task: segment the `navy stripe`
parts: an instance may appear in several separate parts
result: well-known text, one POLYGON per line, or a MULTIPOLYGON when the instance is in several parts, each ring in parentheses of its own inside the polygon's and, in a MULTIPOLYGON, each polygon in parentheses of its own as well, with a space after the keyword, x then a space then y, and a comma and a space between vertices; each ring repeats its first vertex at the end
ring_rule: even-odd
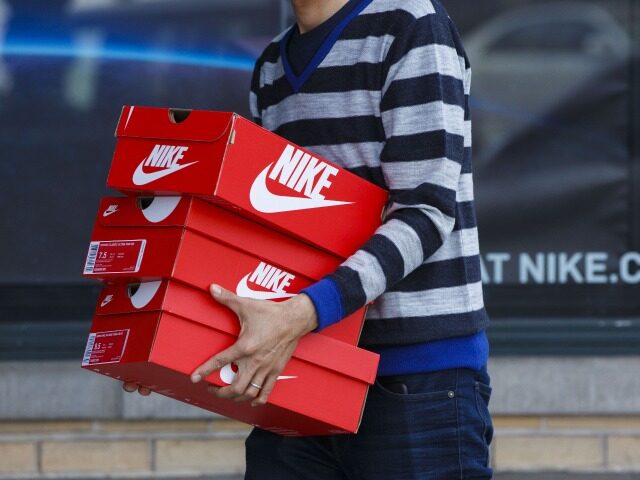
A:
POLYGON ((353 20, 341 35, 340 39, 344 40, 361 39, 369 37, 381 37, 385 35, 399 36, 416 18, 405 10, 399 10, 371 13, 364 13, 353 20))
POLYGON ((422 212, 416 209, 402 209, 393 212, 386 218, 391 219, 396 219, 402 221, 411 227, 417 234, 422 244, 423 258, 429 258, 437 250, 442 246, 443 242, 439 231, 433 221, 422 212))
POLYGON ((375 184, 381 187, 381 188, 388 189, 381 167, 360 166, 353 168, 347 168, 350 172, 375 184))
POLYGON ((458 202, 456 205, 456 210, 454 230, 455 231, 477 227, 477 220, 475 208, 475 205, 473 201, 467 202, 458 202))
POLYGON ((419 205, 423 204, 435 207, 450 217, 454 217, 456 213, 455 209, 456 205, 456 191, 445 187, 427 182, 426 182, 413 189, 407 190, 393 190, 390 197, 392 201, 405 205, 419 205))
MULTIPOLYGON (((318 68, 302 87, 301 92, 306 93, 320 93, 349 92, 353 90, 364 90, 377 91, 381 90, 383 84, 380 76, 381 64, 359 63, 354 65, 325 67, 318 68)), ((262 99, 262 108, 265 109, 272 105, 276 105, 294 93, 292 88, 285 76, 275 80, 272 84, 263 86, 260 92, 262 99)))
MULTIPOLYGON (((385 60, 386 67, 387 69, 399 61, 411 50, 415 48, 435 44, 444 45, 455 49, 456 45, 451 32, 449 19, 436 13, 423 16, 415 20, 411 25, 405 26, 405 32, 394 41, 385 60)), ((457 55, 463 55, 459 51, 457 55)), ((385 77, 387 73, 385 70, 385 77)))
POLYGON ((402 279, 404 275, 404 261, 402 256, 396 245, 386 237, 382 235, 375 235, 361 248, 377 259, 385 275, 386 279, 387 289, 394 285, 402 279))
POLYGON ((341 266, 332 274, 325 278, 327 278, 334 281, 340 291, 344 316, 350 315, 366 304, 367 298, 361 283, 358 272, 348 267, 341 266))
POLYGON ((414 344, 459 336, 464 336, 479 332, 488 326, 489 320, 487 311, 483 308, 476 311, 445 315, 401 317, 378 319, 369 319, 365 321, 359 345, 368 347, 392 345, 414 344))
POLYGON ((464 120, 467 121, 471 120, 471 114, 469 106, 470 98, 469 94, 465 94, 465 99, 464 106, 465 110, 464 115, 464 120))
POLYGON ((436 101, 442 101, 447 104, 456 105, 464 108, 465 102, 463 81, 450 76, 433 73, 427 75, 405 79, 395 80, 390 84, 382 99, 380 108, 382 112, 395 108, 407 106, 419 105, 436 101))
POLYGON ((438 130, 409 135, 389 137, 381 153, 381 161, 386 162, 413 161, 443 158, 444 157, 459 163, 463 162, 464 141, 464 137, 442 130, 438 130))
POLYGON ((392 190, 390 198, 394 201, 406 205, 421 205, 425 204, 433 206, 451 217, 455 217, 454 231, 464 229, 475 228, 477 225, 477 218, 474 201, 460 202, 455 201, 455 192, 451 190, 435 185, 429 184, 429 187, 423 187, 433 190, 426 193, 410 189, 406 190, 392 190))
POLYGON ((266 47, 262 54, 259 58, 256 64, 256 68, 261 69, 265 63, 277 63, 280 58, 279 44, 275 42, 270 42, 266 47))
POLYGON ((299 145, 304 146, 366 142, 377 142, 380 138, 382 126, 380 118, 373 116, 307 120, 301 120, 284 124, 275 129, 275 133, 299 145))
POLYGON ((469 283, 475 283, 481 281, 481 272, 479 255, 469 257, 460 257, 452 259, 423 264, 406 277, 389 291, 410 292, 417 292, 437 288, 443 288, 463 286, 469 283))
POLYGON ((463 157, 462 162, 461 174, 473 173, 472 172, 472 148, 470 147, 464 147, 463 157))

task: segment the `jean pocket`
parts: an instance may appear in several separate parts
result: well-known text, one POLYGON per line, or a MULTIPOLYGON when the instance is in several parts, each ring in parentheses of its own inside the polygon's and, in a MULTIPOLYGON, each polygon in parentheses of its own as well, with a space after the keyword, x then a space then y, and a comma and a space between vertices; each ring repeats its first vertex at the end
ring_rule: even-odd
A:
POLYGON ((492 388, 488 385, 479 381, 475 381, 475 397, 477 413, 482 422, 483 430, 483 436, 486 443, 488 446, 490 444, 493 436, 493 425, 488 407, 492 391, 492 388))
POLYGON ((383 382, 377 379, 374 385, 375 389, 381 396, 398 401, 402 401, 406 402, 432 400, 430 401, 443 400, 451 400, 455 398, 455 388, 453 387, 445 389, 429 390, 431 389, 409 389, 408 393, 399 393, 401 392, 391 390, 385 386, 383 382))

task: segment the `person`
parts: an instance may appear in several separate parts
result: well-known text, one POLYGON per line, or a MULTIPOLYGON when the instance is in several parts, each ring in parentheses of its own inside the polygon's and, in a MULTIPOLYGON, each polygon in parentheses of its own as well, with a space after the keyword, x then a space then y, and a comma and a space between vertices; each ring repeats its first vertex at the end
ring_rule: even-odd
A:
MULTIPOLYGON (((471 124, 469 106, 471 68, 458 33, 442 4, 436 0, 291 0, 297 22, 268 45, 255 65, 249 101, 255 122, 390 191, 390 202, 386 217, 371 239, 332 273, 287 301, 276 303, 243 298, 212 284, 212 297, 236 312, 242 327, 238 341, 197 368, 191 378, 196 383, 232 361, 239 367, 232 385, 211 391, 221 397, 264 405, 302 335, 321 330, 370 303, 359 345, 380 354, 378 377, 370 391, 357 435, 289 438, 254 428, 246 441, 246 480, 331 479, 490 479, 489 450, 493 429, 487 406, 492 389, 487 371, 488 345, 485 329, 489 321, 483 302, 471 162, 471 124)), ((132 392, 138 386, 128 383, 124 388, 132 392)))

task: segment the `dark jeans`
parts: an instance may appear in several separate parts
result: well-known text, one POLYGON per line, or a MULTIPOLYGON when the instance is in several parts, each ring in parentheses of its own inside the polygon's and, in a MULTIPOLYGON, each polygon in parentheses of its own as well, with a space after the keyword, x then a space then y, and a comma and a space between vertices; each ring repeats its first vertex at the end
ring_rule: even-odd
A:
POLYGON ((489 465, 489 446, 494 432, 487 407, 491 391, 486 371, 478 372, 466 369, 452 369, 433 373, 380 377, 370 390, 359 432, 355 435, 342 435, 319 437, 286 438, 255 428, 246 441, 247 468, 245 480, 410 480, 489 479, 493 476, 489 465))

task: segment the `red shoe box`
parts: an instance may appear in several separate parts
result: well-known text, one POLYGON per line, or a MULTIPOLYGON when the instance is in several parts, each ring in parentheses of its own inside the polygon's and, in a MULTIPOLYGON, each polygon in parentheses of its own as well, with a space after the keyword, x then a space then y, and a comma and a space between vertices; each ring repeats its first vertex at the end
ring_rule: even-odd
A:
POLYGON ((309 334, 303 337, 272 392, 267 405, 258 407, 219 398, 205 389, 210 385, 223 386, 232 383, 235 367, 229 364, 197 384, 190 382, 190 374, 212 355, 234 344, 239 330, 237 321, 233 313, 219 306, 204 292, 173 281, 142 283, 135 291, 123 284, 109 286, 101 293, 82 363, 82 367, 122 381, 133 381, 163 395, 287 436, 324 435, 357 432, 369 386, 375 381, 378 358, 375 354, 319 334, 309 334))
MULTIPOLYGON (((208 293, 210 284, 215 283, 241 296, 264 300, 283 301, 336 269, 340 262, 338 257, 288 237, 212 204, 193 197, 158 197, 146 199, 131 197, 108 197, 102 199, 83 274, 108 284, 137 281, 146 281, 172 278, 208 293)), ((364 308, 321 332, 323 334, 353 345, 357 344, 366 312, 364 308)))
POLYGON ((117 143, 107 183, 111 187, 128 193, 151 192, 158 194, 184 193, 196 195, 238 211, 249 217, 346 259, 369 239, 379 225, 388 196, 384 190, 233 113, 125 106, 116 131, 117 143))

